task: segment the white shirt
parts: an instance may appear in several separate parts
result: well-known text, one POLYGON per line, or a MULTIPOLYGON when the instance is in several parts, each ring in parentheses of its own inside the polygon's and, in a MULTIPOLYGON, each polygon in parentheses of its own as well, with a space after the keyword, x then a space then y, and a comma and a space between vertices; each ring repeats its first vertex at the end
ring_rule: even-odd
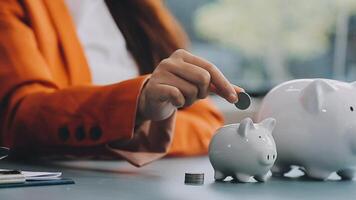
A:
POLYGON ((139 72, 138 68, 132 56, 126 47, 126 42, 122 34, 111 15, 104 1, 105 0, 65 0, 66 4, 70 11, 75 24, 78 36, 89 64, 94 84, 101 85, 109 84, 118 82, 138 76, 139 72))

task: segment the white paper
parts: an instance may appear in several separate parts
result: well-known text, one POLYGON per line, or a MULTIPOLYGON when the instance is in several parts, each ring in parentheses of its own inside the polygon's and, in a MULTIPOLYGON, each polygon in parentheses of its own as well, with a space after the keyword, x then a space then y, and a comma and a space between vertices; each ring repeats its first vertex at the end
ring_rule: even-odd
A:
POLYGON ((41 172, 25 171, 20 172, 25 176, 25 179, 30 181, 33 180, 51 180, 60 179, 62 174, 61 172, 41 172))

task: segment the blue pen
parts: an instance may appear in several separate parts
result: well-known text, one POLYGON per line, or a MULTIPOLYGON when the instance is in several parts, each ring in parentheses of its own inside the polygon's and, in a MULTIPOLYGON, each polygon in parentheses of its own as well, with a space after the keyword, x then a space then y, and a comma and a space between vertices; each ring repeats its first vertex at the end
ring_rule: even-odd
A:
POLYGON ((0 159, 2 159, 8 156, 10 149, 5 147, 0 147, 0 159))

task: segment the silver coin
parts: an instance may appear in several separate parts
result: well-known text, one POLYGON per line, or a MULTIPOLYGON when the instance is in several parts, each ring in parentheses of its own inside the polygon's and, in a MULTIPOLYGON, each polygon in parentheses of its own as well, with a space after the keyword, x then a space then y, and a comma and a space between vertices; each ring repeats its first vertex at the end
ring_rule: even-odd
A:
POLYGON ((243 110, 247 109, 250 105, 251 103, 251 99, 249 95, 245 92, 242 92, 238 93, 238 101, 239 102, 235 103, 235 105, 238 109, 243 110))

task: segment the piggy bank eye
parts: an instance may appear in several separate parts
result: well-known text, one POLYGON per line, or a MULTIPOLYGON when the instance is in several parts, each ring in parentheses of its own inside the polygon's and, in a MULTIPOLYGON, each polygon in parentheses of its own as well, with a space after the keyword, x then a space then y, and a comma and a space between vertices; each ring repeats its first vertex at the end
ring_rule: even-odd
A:
POLYGON ((260 135, 259 138, 262 138, 260 135))
POLYGON ((353 106, 350 106, 350 111, 353 112, 354 110, 353 106))

